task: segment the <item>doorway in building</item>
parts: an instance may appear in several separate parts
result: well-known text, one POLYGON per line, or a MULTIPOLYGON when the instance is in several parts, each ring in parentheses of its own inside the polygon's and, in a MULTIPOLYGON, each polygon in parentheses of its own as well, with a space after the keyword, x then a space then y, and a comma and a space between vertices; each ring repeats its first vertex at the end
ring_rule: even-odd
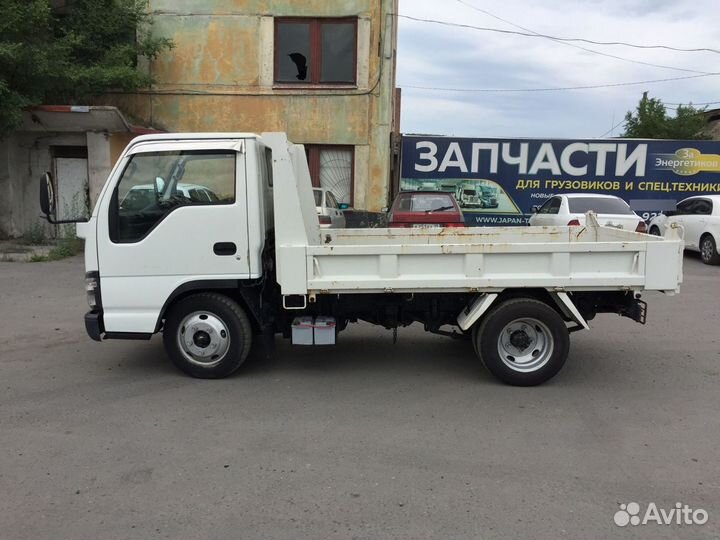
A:
POLYGON ((89 184, 88 161, 88 151, 86 146, 55 146, 51 147, 53 175, 56 180, 56 212, 58 220, 76 220, 89 215, 89 184))

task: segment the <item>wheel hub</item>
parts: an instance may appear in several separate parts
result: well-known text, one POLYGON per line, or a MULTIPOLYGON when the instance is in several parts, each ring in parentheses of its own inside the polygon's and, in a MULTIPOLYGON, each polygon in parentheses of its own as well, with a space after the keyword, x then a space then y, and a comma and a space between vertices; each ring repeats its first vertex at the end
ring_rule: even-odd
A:
POLYGON ((554 339, 547 325, 535 318, 519 318, 508 323, 499 335, 497 345, 498 355, 504 364, 515 371, 524 372, 531 372, 542 368, 550 359, 554 350, 554 339))
POLYGON ((510 338, 510 342, 512 346, 521 351, 526 350, 532 344, 532 340, 525 330, 520 330, 512 333, 510 338))
POLYGON ((193 335, 193 341, 196 346, 202 349, 207 348, 211 344, 211 340, 210 336, 207 332, 203 331, 199 331, 193 335))
POLYGON ((177 340, 182 353, 189 362, 206 367, 212 367, 221 362, 230 347, 230 340, 228 328, 218 316, 209 312, 194 312, 185 317, 178 328, 177 340))
POLYGON ((702 244, 701 249, 702 256, 704 260, 708 261, 712 258, 714 249, 712 243, 709 239, 705 239, 702 244))

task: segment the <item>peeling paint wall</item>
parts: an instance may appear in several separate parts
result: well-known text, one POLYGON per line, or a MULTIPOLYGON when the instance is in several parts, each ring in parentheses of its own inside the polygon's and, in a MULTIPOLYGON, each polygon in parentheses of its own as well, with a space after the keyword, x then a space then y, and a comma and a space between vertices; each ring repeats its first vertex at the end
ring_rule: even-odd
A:
MULTIPOLYGON (((57 146, 86 146, 88 142, 85 133, 60 133, 54 132, 32 133, 16 132, 0 142, 0 156, 8 160, 0 159, 0 219, 0 238, 17 238, 26 235, 32 231, 42 227, 48 237, 58 236, 58 227, 49 225, 40 216, 38 189, 41 176, 46 172, 53 170, 53 164, 51 148, 57 146)), ((101 163, 101 155, 89 154, 89 162, 101 163)), ((102 147, 95 143, 94 151, 103 151, 102 147)))
POLYGON ((114 94, 103 100, 117 106, 143 124, 170 131, 286 131, 290 139, 296 143, 351 145, 355 146, 355 207, 376 211, 387 205, 390 188, 391 151, 390 141, 394 118, 396 25, 397 0, 151 0, 155 34, 171 38, 176 46, 155 60, 144 64, 157 82, 150 90, 131 94, 114 94), (299 89, 274 87, 274 16, 291 17, 358 17, 357 87, 299 89))

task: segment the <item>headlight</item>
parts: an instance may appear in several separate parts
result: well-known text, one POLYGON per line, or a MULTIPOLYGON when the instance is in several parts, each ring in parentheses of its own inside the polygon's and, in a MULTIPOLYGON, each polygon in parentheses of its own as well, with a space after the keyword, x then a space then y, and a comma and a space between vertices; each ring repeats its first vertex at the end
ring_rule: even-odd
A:
POLYGON ((88 305, 92 309, 96 309, 99 305, 99 295, 100 291, 99 286, 99 276, 98 272, 90 272, 86 273, 85 282, 86 297, 88 305))

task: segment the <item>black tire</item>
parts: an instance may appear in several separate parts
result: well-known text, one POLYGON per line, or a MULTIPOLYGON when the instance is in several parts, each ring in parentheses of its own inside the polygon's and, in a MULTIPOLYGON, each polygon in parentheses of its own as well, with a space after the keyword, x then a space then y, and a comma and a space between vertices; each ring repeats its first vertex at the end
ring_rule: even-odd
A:
POLYGON ((518 298, 506 301, 494 307, 474 328, 473 339, 478 356, 487 369, 497 378, 504 383, 515 386, 532 386, 542 384, 556 375, 564 365, 569 352, 569 333, 564 320, 556 310, 541 301, 527 298, 518 298), (507 352, 507 347, 516 347, 508 342, 516 338, 525 349, 514 349, 520 352, 527 352, 524 357, 530 357, 529 361, 524 363, 516 363, 516 358, 508 354, 501 357, 500 348, 507 352), (530 347, 538 347, 531 351, 530 347))
MULTIPOLYGON (((163 342, 167 353, 174 365, 183 372, 195 378, 210 379, 224 378, 236 371, 248 357, 252 343, 252 329, 246 313, 233 299, 221 294, 208 292, 191 295, 180 300, 170 308, 166 318, 163 334, 163 342), (220 320, 221 328, 220 332, 215 331, 219 343, 222 347, 224 353, 205 359, 192 358, 192 353, 180 343, 180 338, 186 334, 194 319, 201 326, 209 321, 217 325, 220 320), (203 315, 207 316, 204 321, 199 321, 203 315)), ((206 337, 213 332, 211 327, 206 333, 202 329, 194 335, 199 336, 204 333, 206 337)), ((209 347, 218 344, 211 341, 209 347)), ((209 348, 206 344, 203 352, 209 348)), ((202 347, 202 341, 197 347, 202 347)))
POLYGON ((700 241, 700 250, 702 262, 709 265, 720 265, 720 253, 718 253, 717 245, 714 239, 710 234, 705 234, 700 241))
POLYGON ((661 236, 661 234, 660 229, 656 226, 652 226, 649 231, 650 234, 653 235, 657 236, 661 236))

